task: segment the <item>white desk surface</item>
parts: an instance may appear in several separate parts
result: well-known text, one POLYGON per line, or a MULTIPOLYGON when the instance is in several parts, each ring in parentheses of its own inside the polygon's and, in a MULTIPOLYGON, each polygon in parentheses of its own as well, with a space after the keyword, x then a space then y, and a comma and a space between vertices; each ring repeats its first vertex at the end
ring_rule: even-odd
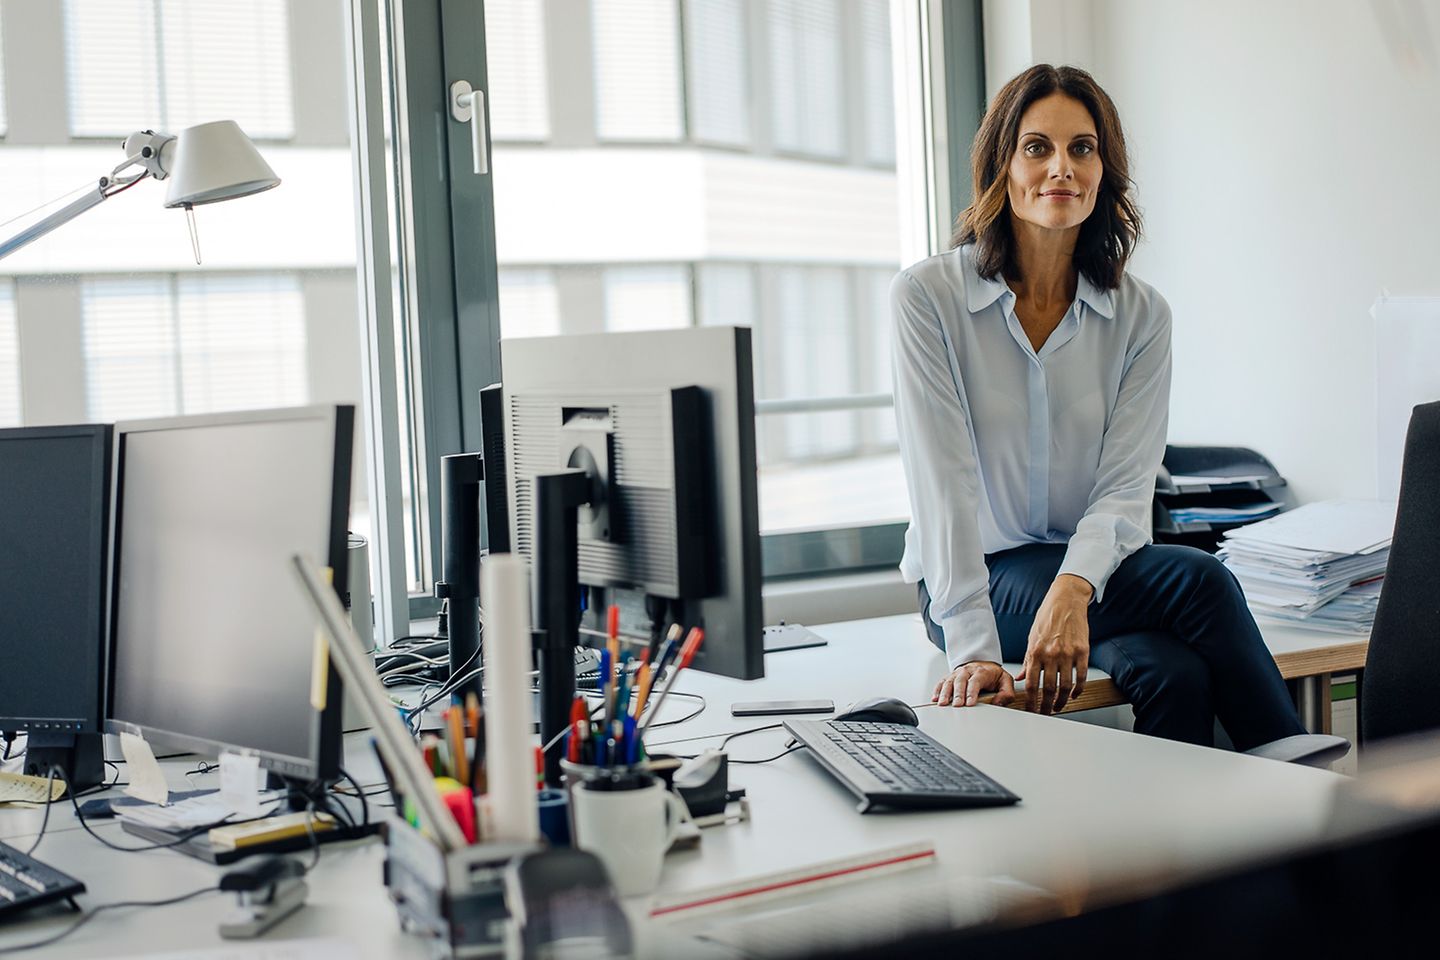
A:
MULTIPOLYGON (((1010 877, 1052 892, 1074 907, 1103 898, 1117 885, 1164 886, 1248 858, 1289 850, 1321 834, 1339 777, 1327 772, 1148 738, 1068 720, 985 706, 956 710, 926 706, 920 709, 921 727, 1023 797, 1018 806, 976 811, 857 815, 853 798, 802 751, 763 766, 732 766, 732 785, 746 787, 753 806, 751 822, 705 830, 701 849, 669 856, 661 883, 671 890, 694 889, 923 839, 935 843, 943 879, 1010 877)), ((892 695, 927 703, 941 659, 908 616, 820 627, 830 646, 771 655, 766 679, 747 683, 700 674, 682 677, 680 688, 707 696, 706 712, 683 726, 655 731, 654 742, 717 734, 774 721, 732 719, 728 703, 742 699, 830 697, 840 706, 865 696, 892 695)), ((327 846, 310 881, 309 905, 270 932, 269 939, 326 935, 347 938, 365 958, 424 956, 423 942, 403 936, 381 883, 382 848, 372 841, 327 846)), ((217 882, 220 869, 172 852, 120 853, 104 847, 80 830, 68 805, 53 808, 49 830, 35 855, 87 883, 84 907, 125 899, 158 899, 217 882)), ((109 956, 219 946, 216 924, 230 904, 219 894, 171 907, 107 912, 56 946, 26 955, 53 958, 109 956)), ((0 949, 57 932, 73 915, 48 913, 0 927, 0 949)), ((24 850, 39 824, 40 812, 0 809, 0 837, 24 850)), ((782 749, 782 734, 772 730, 732 742, 734 757, 769 757, 782 749)), ((363 750, 352 750, 347 764, 363 784, 375 782, 363 750)), ((166 762, 173 789, 184 787, 186 763, 166 762)), ((96 827, 120 843, 139 842, 110 824, 96 827)), ((704 747, 704 741, 688 741, 672 749, 704 747)), ((682 716, 691 706, 678 702, 670 708, 682 716)))

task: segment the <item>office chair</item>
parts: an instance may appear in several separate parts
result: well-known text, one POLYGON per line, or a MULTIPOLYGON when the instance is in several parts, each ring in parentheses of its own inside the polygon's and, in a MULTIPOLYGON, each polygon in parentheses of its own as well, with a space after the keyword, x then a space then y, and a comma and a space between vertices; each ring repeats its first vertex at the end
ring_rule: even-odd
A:
POLYGON ((1434 581, 1440 566, 1440 401, 1415 406, 1409 425, 1404 453, 1395 530, 1361 684, 1361 738, 1364 743, 1440 727, 1440 655, 1440 588, 1434 581))

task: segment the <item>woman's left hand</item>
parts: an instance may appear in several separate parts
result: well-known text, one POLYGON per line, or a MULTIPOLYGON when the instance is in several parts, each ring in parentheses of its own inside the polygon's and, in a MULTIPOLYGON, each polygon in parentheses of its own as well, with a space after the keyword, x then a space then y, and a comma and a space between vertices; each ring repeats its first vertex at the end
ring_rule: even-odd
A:
POLYGON ((1085 686, 1089 651, 1088 607, 1094 588, 1083 578, 1069 574, 1060 574, 1053 582, 1038 610, 1030 632, 1024 664, 1015 679, 1025 681, 1026 710, 1048 714, 1061 712, 1069 701, 1080 696, 1085 686))

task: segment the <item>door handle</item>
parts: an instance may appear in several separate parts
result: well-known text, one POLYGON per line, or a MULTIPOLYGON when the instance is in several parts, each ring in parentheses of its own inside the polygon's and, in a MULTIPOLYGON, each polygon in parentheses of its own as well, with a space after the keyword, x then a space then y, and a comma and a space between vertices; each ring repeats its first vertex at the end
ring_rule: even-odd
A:
POLYGON ((450 113, 455 121, 470 124, 473 155, 473 170, 476 175, 488 174, 488 145, 486 136, 485 91, 473 89, 468 81, 456 80, 450 86, 450 113))

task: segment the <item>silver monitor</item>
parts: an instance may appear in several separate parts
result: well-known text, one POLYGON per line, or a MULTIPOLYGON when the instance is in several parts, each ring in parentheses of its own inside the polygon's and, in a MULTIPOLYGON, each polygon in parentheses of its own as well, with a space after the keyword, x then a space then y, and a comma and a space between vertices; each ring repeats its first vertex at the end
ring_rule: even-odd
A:
POLYGON ((147 739, 178 748, 210 752, 229 747, 256 753, 267 768, 299 779, 328 780, 338 776, 341 734, 339 685, 330 667, 326 710, 311 707, 314 618, 289 566, 297 552, 327 559, 338 584, 346 583, 348 510, 354 409, 346 405, 312 407, 120 423, 115 428, 116 489, 113 516, 111 730, 137 728, 147 739))

